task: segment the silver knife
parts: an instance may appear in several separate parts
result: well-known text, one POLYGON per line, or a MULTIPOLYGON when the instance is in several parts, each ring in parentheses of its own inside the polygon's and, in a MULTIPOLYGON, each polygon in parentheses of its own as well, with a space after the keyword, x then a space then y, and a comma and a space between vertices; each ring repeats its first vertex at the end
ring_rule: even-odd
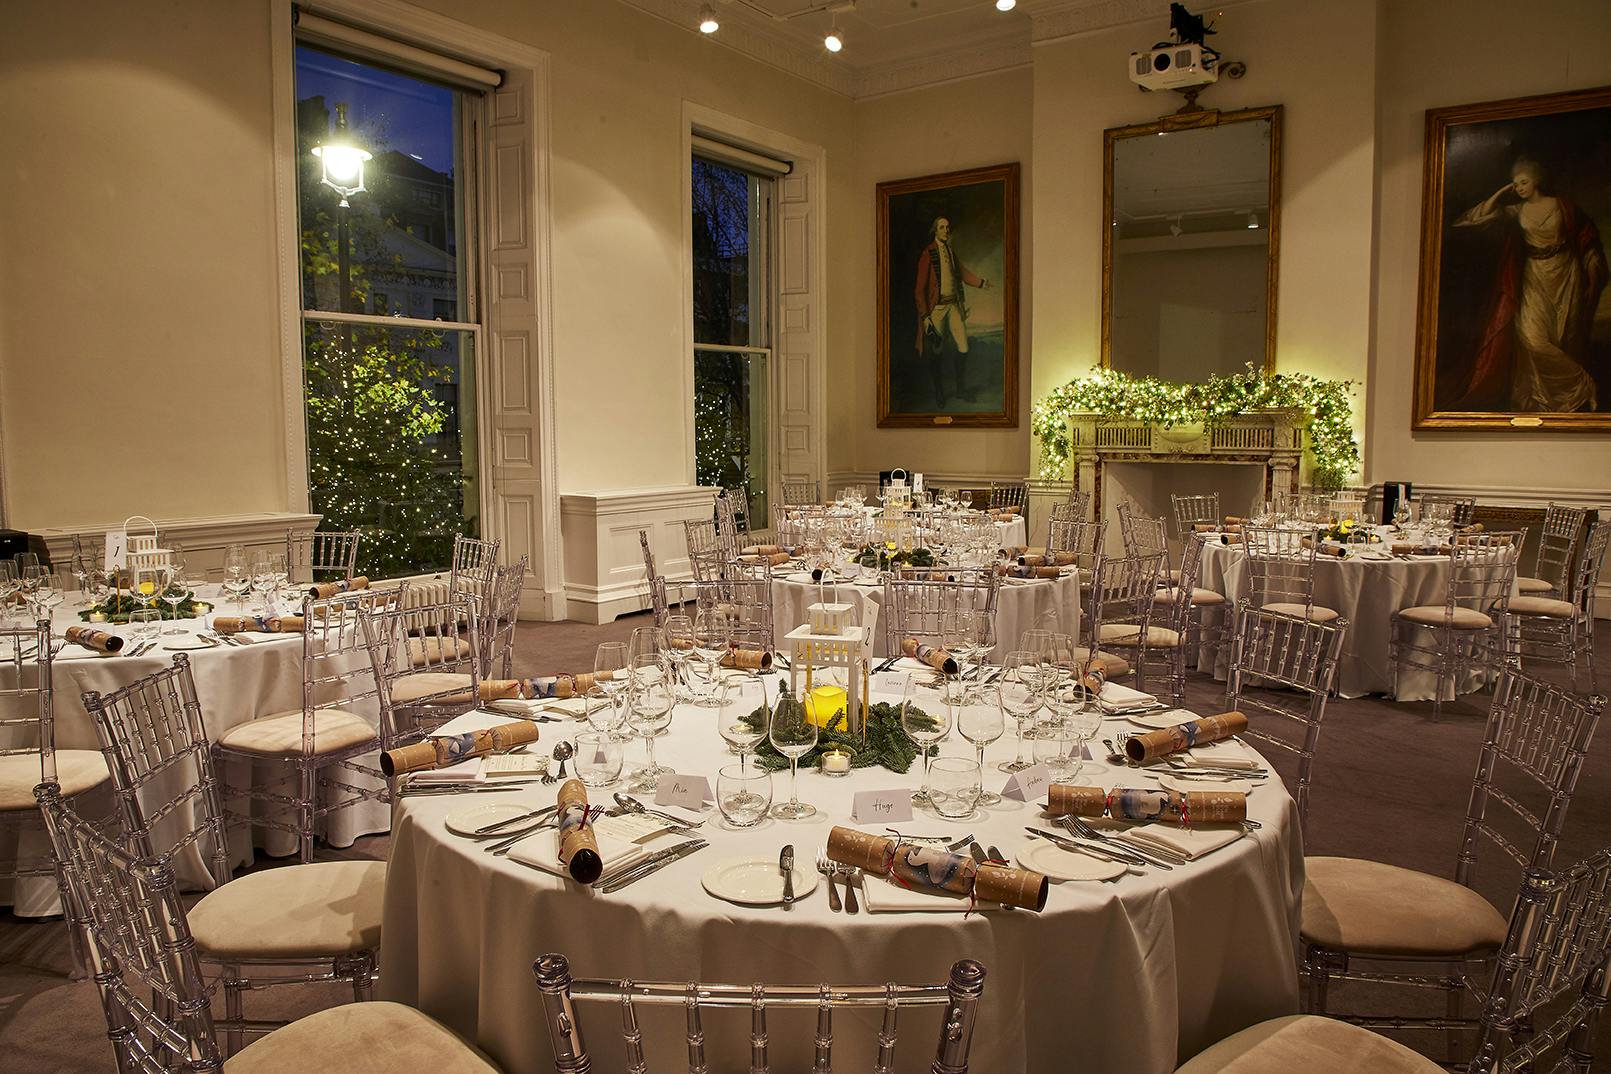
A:
POLYGON ((611 893, 654 873, 675 861, 710 845, 704 840, 692 840, 659 852, 594 885, 595 889, 603 893, 611 893))
POLYGON ((1060 838, 1049 833, 1034 828, 1025 828, 1031 836, 1041 838, 1069 852, 1079 853, 1105 861, 1121 864, 1128 867, 1141 868, 1148 864, 1138 859, 1116 853, 1109 853, 1096 844, 1088 844, 1060 838))
POLYGON ((792 844, 788 844, 780 851, 779 868, 783 878, 783 887, 782 900, 785 907, 790 907, 795 900, 793 880, 792 874, 794 865, 794 849, 792 844))

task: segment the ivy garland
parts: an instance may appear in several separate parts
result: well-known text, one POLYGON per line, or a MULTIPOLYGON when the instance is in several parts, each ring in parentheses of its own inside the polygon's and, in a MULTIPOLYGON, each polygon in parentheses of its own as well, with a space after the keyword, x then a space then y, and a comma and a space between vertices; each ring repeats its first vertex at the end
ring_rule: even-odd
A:
POLYGON ((1034 404, 1031 429, 1042 445, 1040 477, 1050 480, 1064 479, 1072 453, 1066 422, 1074 413, 1094 413, 1107 418, 1150 422, 1168 427, 1200 421, 1210 427, 1233 415, 1259 409, 1298 409, 1310 413, 1309 434, 1310 449, 1317 469, 1336 482, 1360 468, 1360 450, 1353 433, 1351 403, 1353 381, 1321 379, 1307 374, 1264 374, 1249 364, 1246 372, 1228 376, 1212 375, 1207 383, 1178 383, 1102 369, 1062 385, 1034 404))

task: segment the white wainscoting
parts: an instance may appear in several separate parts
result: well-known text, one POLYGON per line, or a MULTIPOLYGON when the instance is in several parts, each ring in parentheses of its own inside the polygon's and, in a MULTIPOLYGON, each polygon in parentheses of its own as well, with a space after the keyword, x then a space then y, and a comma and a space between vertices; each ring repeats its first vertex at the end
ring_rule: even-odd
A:
POLYGON ((564 544, 566 618, 594 624, 609 623, 619 616, 649 607, 639 530, 647 530, 658 572, 673 583, 690 577, 683 520, 710 518, 717 489, 692 485, 566 493, 561 494, 561 522, 564 544))
MULTIPOLYGON (((316 528, 321 518, 318 514, 270 512, 257 514, 154 520, 164 547, 182 546, 189 564, 207 570, 222 569, 226 548, 232 544, 284 552, 286 531, 310 532, 316 528)), ((64 567, 71 562, 74 534, 80 535, 86 548, 104 548, 104 534, 123 529, 123 522, 66 528, 48 528, 37 531, 45 541, 53 564, 64 567)))

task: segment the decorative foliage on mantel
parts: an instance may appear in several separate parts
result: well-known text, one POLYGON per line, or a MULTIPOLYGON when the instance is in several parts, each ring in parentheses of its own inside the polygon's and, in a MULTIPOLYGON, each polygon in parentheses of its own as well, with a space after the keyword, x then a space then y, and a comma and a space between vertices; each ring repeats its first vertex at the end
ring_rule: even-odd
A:
POLYGON ((1353 433, 1351 403, 1353 381, 1323 379, 1304 374, 1265 374, 1248 365, 1246 372, 1228 376, 1214 375, 1205 383, 1176 383, 1152 377, 1135 377, 1106 368, 1062 385, 1034 403, 1031 429, 1041 444, 1040 476, 1051 481, 1065 477, 1072 452, 1067 424, 1071 414, 1094 413, 1108 419, 1145 422, 1165 427, 1200 422, 1210 427, 1233 415, 1266 409, 1295 409, 1309 413, 1309 447, 1320 479, 1339 482, 1360 467, 1360 450, 1353 433))

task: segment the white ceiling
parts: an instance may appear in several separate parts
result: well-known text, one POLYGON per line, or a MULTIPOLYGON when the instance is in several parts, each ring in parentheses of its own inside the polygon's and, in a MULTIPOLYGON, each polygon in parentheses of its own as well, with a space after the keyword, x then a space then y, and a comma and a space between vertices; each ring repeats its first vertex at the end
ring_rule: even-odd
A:
POLYGON ((1021 0, 1015 10, 1003 13, 995 9, 994 0, 859 0, 852 9, 822 10, 830 0, 718 0, 721 18, 752 21, 802 46, 823 53, 822 37, 836 19, 845 36, 846 47, 835 59, 855 69, 939 54, 956 47, 1003 39, 1017 39, 1027 44, 1031 33, 1029 13, 1035 0, 1021 0))

